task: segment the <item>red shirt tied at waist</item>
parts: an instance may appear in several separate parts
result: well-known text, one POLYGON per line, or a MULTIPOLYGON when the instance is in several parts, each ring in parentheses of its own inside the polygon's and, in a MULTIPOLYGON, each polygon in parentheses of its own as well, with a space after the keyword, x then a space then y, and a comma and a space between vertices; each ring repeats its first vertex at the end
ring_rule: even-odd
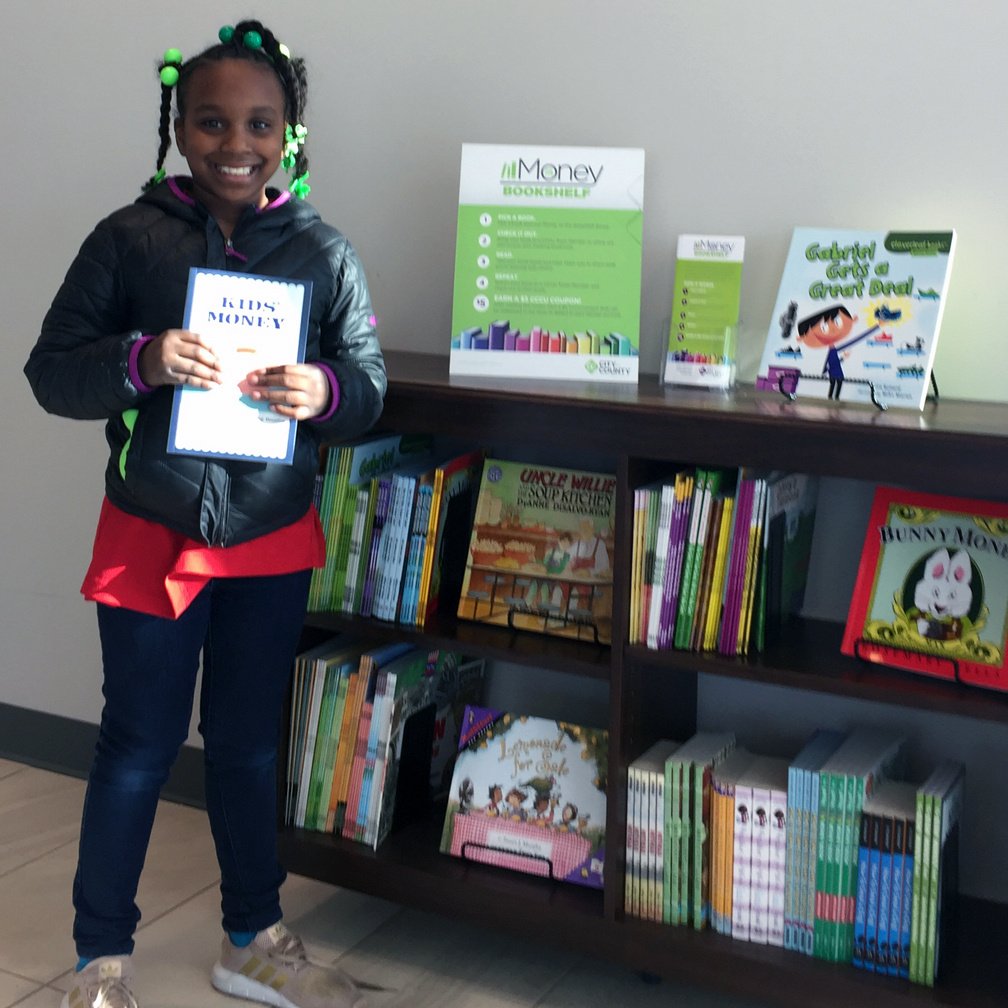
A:
POLYGON ((299 521, 250 541, 229 547, 210 547, 162 525, 126 513, 104 498, 93 545, 93 557, 80 589, 85 599, 176 620, 211 579, 221 577, 242 577, 284 574, 325 565, 325 539, 315 507, 311 507, 299 521))

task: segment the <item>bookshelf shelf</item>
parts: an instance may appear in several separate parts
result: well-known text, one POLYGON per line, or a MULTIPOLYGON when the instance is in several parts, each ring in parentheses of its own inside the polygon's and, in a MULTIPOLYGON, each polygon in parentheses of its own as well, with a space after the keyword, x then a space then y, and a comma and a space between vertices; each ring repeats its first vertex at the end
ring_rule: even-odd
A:
MULTIPOLYGON (((610 715, 608 836, 617 838, 607 853, 605 892, 545 881, 439 854, 443 808, 434 808, 425 820, 395 831, 377 851, 327 835, 282 827, 280 848, 288 869, 371 894, 623 963, 631 968, 785 1008, 846 1008, 862 1000, 880 1006, 952 1005, 974 1008, 1008 1004, 1008 989, 998 949, 1008 931, 1008 906, 964 896, 959 901, 959 931, 945 979, 933 990, 777 949, 684 928, 650 924, 624 916, 621 837, 625 835, 625 774, 628 763, 659 737, 687 737, 696 727, 697 680, 700 674, 955 715, 1001 726, 1008 725, 1008 696, 870 665, 839 655, 840 624, 804 619, 785 643, 757 658, 737 659, 619 645, 604 647, 460 621, 447 614, 423 631, 364 620, 368 633, 387 639, 410 638, 499 660, 609 683, 610 715)), ((776 466, 870 483, 887 482, 924 490, 1008 501, 1008 405, 954 401, 929 402, 922 413, 791 401, 742 388, 722 393, 665 388, 646 375, 637 386, 581 386, 574 383, 530 382, 451 377, 447 357, 388 351, 389 390, 381 425, 391 430, 457 439, 499 454, 529 446, 556 461, 587 450, 617 473, 613 640, 627 640, 632 487, 675 464, 776 466)), ((313 634, 358 625, 361 621, 316 612, 306 624, 313 634)))

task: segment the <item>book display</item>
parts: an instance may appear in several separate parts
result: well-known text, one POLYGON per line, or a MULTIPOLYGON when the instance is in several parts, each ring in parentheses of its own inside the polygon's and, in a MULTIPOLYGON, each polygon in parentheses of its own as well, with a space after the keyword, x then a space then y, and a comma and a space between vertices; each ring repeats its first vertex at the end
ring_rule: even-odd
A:
MULTIPOLYGON (((376 850, 338 836, 285 825, 280 832, 281 853, 288 869, 480 926, 495 926, 549 946, 561 944, 593 957, 741 997, 789 1008, 848 1008, 853 1003, 990 1008, 1005 1002, 1002 966, 983 952, 1008 925, 1008 913, 995 895, 943 885, 946 907, 934 928, 939 969, 932 989, 920 981, 834 963, 787 948, 726 939, 712 931, 731 919, 734 831, 718 810, 733 803, 746 745, 711 767, 709 872, 712 928, 705 932, 631 915, 627 899, 628 769, 660 739, 687 741, 698 731, 698 684, 702 677, 785 697, 797 690, 815 703, 825 726, 833 698, 870 700, 898 724, 905 709, 922 716, 971 718, 996 737, 1008 730, 1008 707, 1002 692, 916 674, 840 653, 844 613, 829 621, 793 615, 778 638, 744 658, 708 651, 651 648, 630 640, 635 490, 702 467, 737 474, 743 466, 764 475, 776 470, 866 481, 976 499, 1008 499, 1008 406, 944 401, 918 413, 851 409, 828 413, 804 400, 768 402, 766 393, 739 387, 715 401, 705 389, 670 389, 645 376, 635 390, 584 388, 545 392, 534 382, 449 378, 446 358, 389 352, 390 388, 383 422, 399 431, 469 439, 494 457, 534 442, 541 457, 563 460, 590 435, 598 472, 614 473, 612 644, 605 645, 441 614, 422 629, 322 613, 311 615, 310 629, 349 627, 390 640, 409 639, 425 650, 439 646, 556 674, 575 694, 583 683, 608 689, 608 753, 605 870, 601 889, 563 882, 440 853, 445 803, 392 831, 376 850)), ((970 828, 972 810, 985 808, 985 796, 970 787, 957 815, 950 804, 945 849, 990 859, 990 840, 970 828)), ((810 780, 837 752, 824 743, 800 763, 810 780)), ((857 906, 857 890, 843 890, 846 907, 857 906)), ((723 724, 743 738, 751 726, 723 724)), ((918 828, 910 881, 917 878, 918 828)), ((945 879, 956 866, 948 853, 945 879)), ((785 806, 785 827, 795 818, 785 806)), ((857 829, 851 843, 859 855, 857 829)))
POLYGON ((843 653, 922 674, 1002 690, 1008 689, 1008 505, 988 501, 922 493, 881 486, 876 491, 842 643, 843 653))
POLYGON ((458 607, 459 617, 513 628, 604 643, 611 641, 614 475, 549 467, 488 458, 484 464, 458 607))
POLYGON ((443 853, 508 869, 601 889, 604 877, 608 736, 607 731, 548 719, 499 712, 477 707, 465 708, 440 848, 443 853))
POLYGON ((927 396, 956 244, 955 231, 865 231, 799 227, 794 229, 756 381, 757 388, 801 396, 921 409, 927 396))

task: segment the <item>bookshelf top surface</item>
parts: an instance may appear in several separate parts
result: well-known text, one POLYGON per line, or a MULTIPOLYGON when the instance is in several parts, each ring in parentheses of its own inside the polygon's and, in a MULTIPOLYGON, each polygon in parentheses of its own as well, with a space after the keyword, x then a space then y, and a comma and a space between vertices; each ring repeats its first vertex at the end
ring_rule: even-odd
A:
POLYGON ((1008 499, 1008 404, 945 399, 928 402, 922 411, 829 403, 823 400, 792 401, 742 384, 727 392, 663 386, 655 376, 643 375, 637 384, 604 384, 450 375, 448 357, 392 350, 386 353, 389 383, 384 423, 409 423, 410 430, 427 423, 433 433, 465 433, 466 418, 478 416, 481 437, 508 436, 511 440, 550 441, 567 446, 589 437, 596 451, 658 460, 792 468, 800 471, 885 482, 991 499, 1008 499))

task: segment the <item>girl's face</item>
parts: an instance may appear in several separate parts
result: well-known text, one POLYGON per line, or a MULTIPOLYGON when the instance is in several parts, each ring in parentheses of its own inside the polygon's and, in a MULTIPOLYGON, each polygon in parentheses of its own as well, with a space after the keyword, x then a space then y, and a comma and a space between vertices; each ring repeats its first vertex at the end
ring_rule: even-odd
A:
POLYGON ((194 185, 194 193, 221 225, 227 235, 248 205, 260 207, 266 204, 265 186, 279 166, 284 141, 285 105, 283 90, 275 73, 269 67, 243 59, 224 59, 196 68, 186 85, 184 112, 175 122, 175 135, 178 149, 188 162, 194 185))

